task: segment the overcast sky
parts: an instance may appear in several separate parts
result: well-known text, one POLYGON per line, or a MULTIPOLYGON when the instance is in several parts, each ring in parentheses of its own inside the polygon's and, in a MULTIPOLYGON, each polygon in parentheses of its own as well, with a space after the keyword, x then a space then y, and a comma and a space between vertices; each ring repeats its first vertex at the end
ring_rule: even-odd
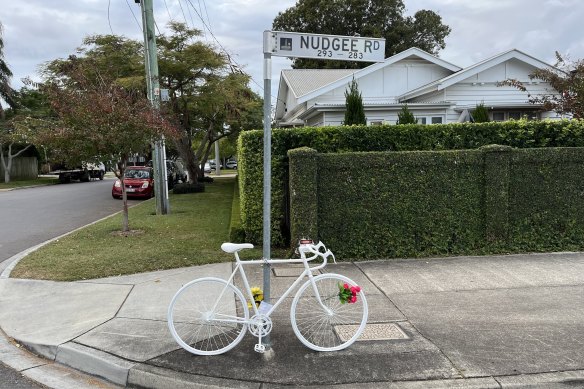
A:
MULTIPOLYGON (((580 0, 404 0, 409 15, 420 9, 429 9, 439 13, 452 30, 446 41, 446 48, 438 54, 441 58, 460 66, 464 67, 514 47, 553 65, 555 50, 574 59, 584 59, 584 27, 584 2, 580 0)), ((58 58, 64 58, 73 53, 87 35, 112 33, 142 40, 140 6, 131 0, 0 0, 0 21, 4 27, 4 57, 14 74, 12 85, 16 88, 22 87, 21 78, 28 76, 38 80, 37 69, 39 64, 58 58)), ((271 24, 277 13, 295 4, 296 0, 154 0, 155 21, 162 31, 170 19, 181 21, 205 31, 205 38, 217 45, 217 40, 256 81, 250 86, 262 96, 263 77, 262 68, 262 31, 271 29, 271 24), (216 39, 209 33, 209 28, 216 39)), ((280 69, 291 67, 288 59, 275 57, 273 61, 273 93, 275 97, 280 69)))

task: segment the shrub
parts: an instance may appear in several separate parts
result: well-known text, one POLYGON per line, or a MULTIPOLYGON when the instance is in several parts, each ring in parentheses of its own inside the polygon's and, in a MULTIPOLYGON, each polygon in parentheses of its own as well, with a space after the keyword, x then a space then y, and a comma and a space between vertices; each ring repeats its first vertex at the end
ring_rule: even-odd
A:
POLYGON ((345 115, 343 124, 348 125, 359 125, 366 124, 366 117, 364 112, 364 108, 361 94, 358 89, 358 85, 354 77, 352 81, 349 85, 349 90, 345 91, 346 105, 345 115))
POLYGON ((417 120, 406 104, 402 107, 402 109, 398 114, 398 119, 396 123, 396 124, 400 125, 401 124, 416 124, 417 120))
POLYGON ((478 104, 475 109, 472 113, 472 117, 475 123, 481 123, 488 122, 490 121, 487 108, 482 104, 478 104))

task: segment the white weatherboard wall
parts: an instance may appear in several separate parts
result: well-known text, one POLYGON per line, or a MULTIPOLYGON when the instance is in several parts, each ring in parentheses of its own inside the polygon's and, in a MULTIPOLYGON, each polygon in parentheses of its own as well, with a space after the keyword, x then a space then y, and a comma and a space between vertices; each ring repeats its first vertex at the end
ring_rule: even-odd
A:
MULTIPOLYGON (((357 80, 360 91, 364 100, 371 102, 380 102, 395 103, 395 97, 416 88, 451 74, 451 72, 434 64, 428 63, 425 61, 403 60, 386 67, 381 70, 362 77, 357 80)), ((346 84, 331 91, 322 94, 306 102, 309 107, 317 103, 323 104, 332 103, 336 104, 345 102, 345 92, 353 78, 349 77, 346 84)))

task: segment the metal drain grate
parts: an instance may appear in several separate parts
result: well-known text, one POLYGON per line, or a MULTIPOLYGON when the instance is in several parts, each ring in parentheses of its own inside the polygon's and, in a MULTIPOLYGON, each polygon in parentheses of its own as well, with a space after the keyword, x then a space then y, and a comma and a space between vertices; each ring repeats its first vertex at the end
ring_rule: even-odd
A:
MULTIPOLYGON (((409 339, 409 337, 396 323, 377 323, 373 324, 367 324, 363 332, 357 341, 390 340, 409 339)), ((335 330, 340 338, 343 342, 347 341, 358 327, 358 325, 341 325, 335 326, 335 330)))

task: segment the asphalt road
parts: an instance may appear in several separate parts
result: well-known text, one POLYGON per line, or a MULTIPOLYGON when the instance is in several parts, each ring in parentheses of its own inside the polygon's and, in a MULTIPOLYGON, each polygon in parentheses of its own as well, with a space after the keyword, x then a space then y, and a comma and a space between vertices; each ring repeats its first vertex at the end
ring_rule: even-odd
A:
MULTIPOLYGON (((122 209, 122 201, 111 198, 111 188, 113 184, 113 179, 106 179, 102 181, 94 181, 87 183, 75 183, 29 188, 0 192, 0 263, 16 254, 28 248, 87 224, 112 214, 122 209)), ((0 389, 38 389, 42 387, 25 378, 17 372, 0 363, 0 389)), ((129 200, 130 205, 139 201, 129 200)))
MULTIPOLYGON (((29 188, 0 192, 0 262, 28 248, 114 213, 122 209, 122 201, 111 198, 111 188, 113 184, 113 179, 106 179, 102 181, 92 181, 88 183, 74 183, 29 188)), ((134 204, 140 200, 130 200, 129 204, 134 204)))

